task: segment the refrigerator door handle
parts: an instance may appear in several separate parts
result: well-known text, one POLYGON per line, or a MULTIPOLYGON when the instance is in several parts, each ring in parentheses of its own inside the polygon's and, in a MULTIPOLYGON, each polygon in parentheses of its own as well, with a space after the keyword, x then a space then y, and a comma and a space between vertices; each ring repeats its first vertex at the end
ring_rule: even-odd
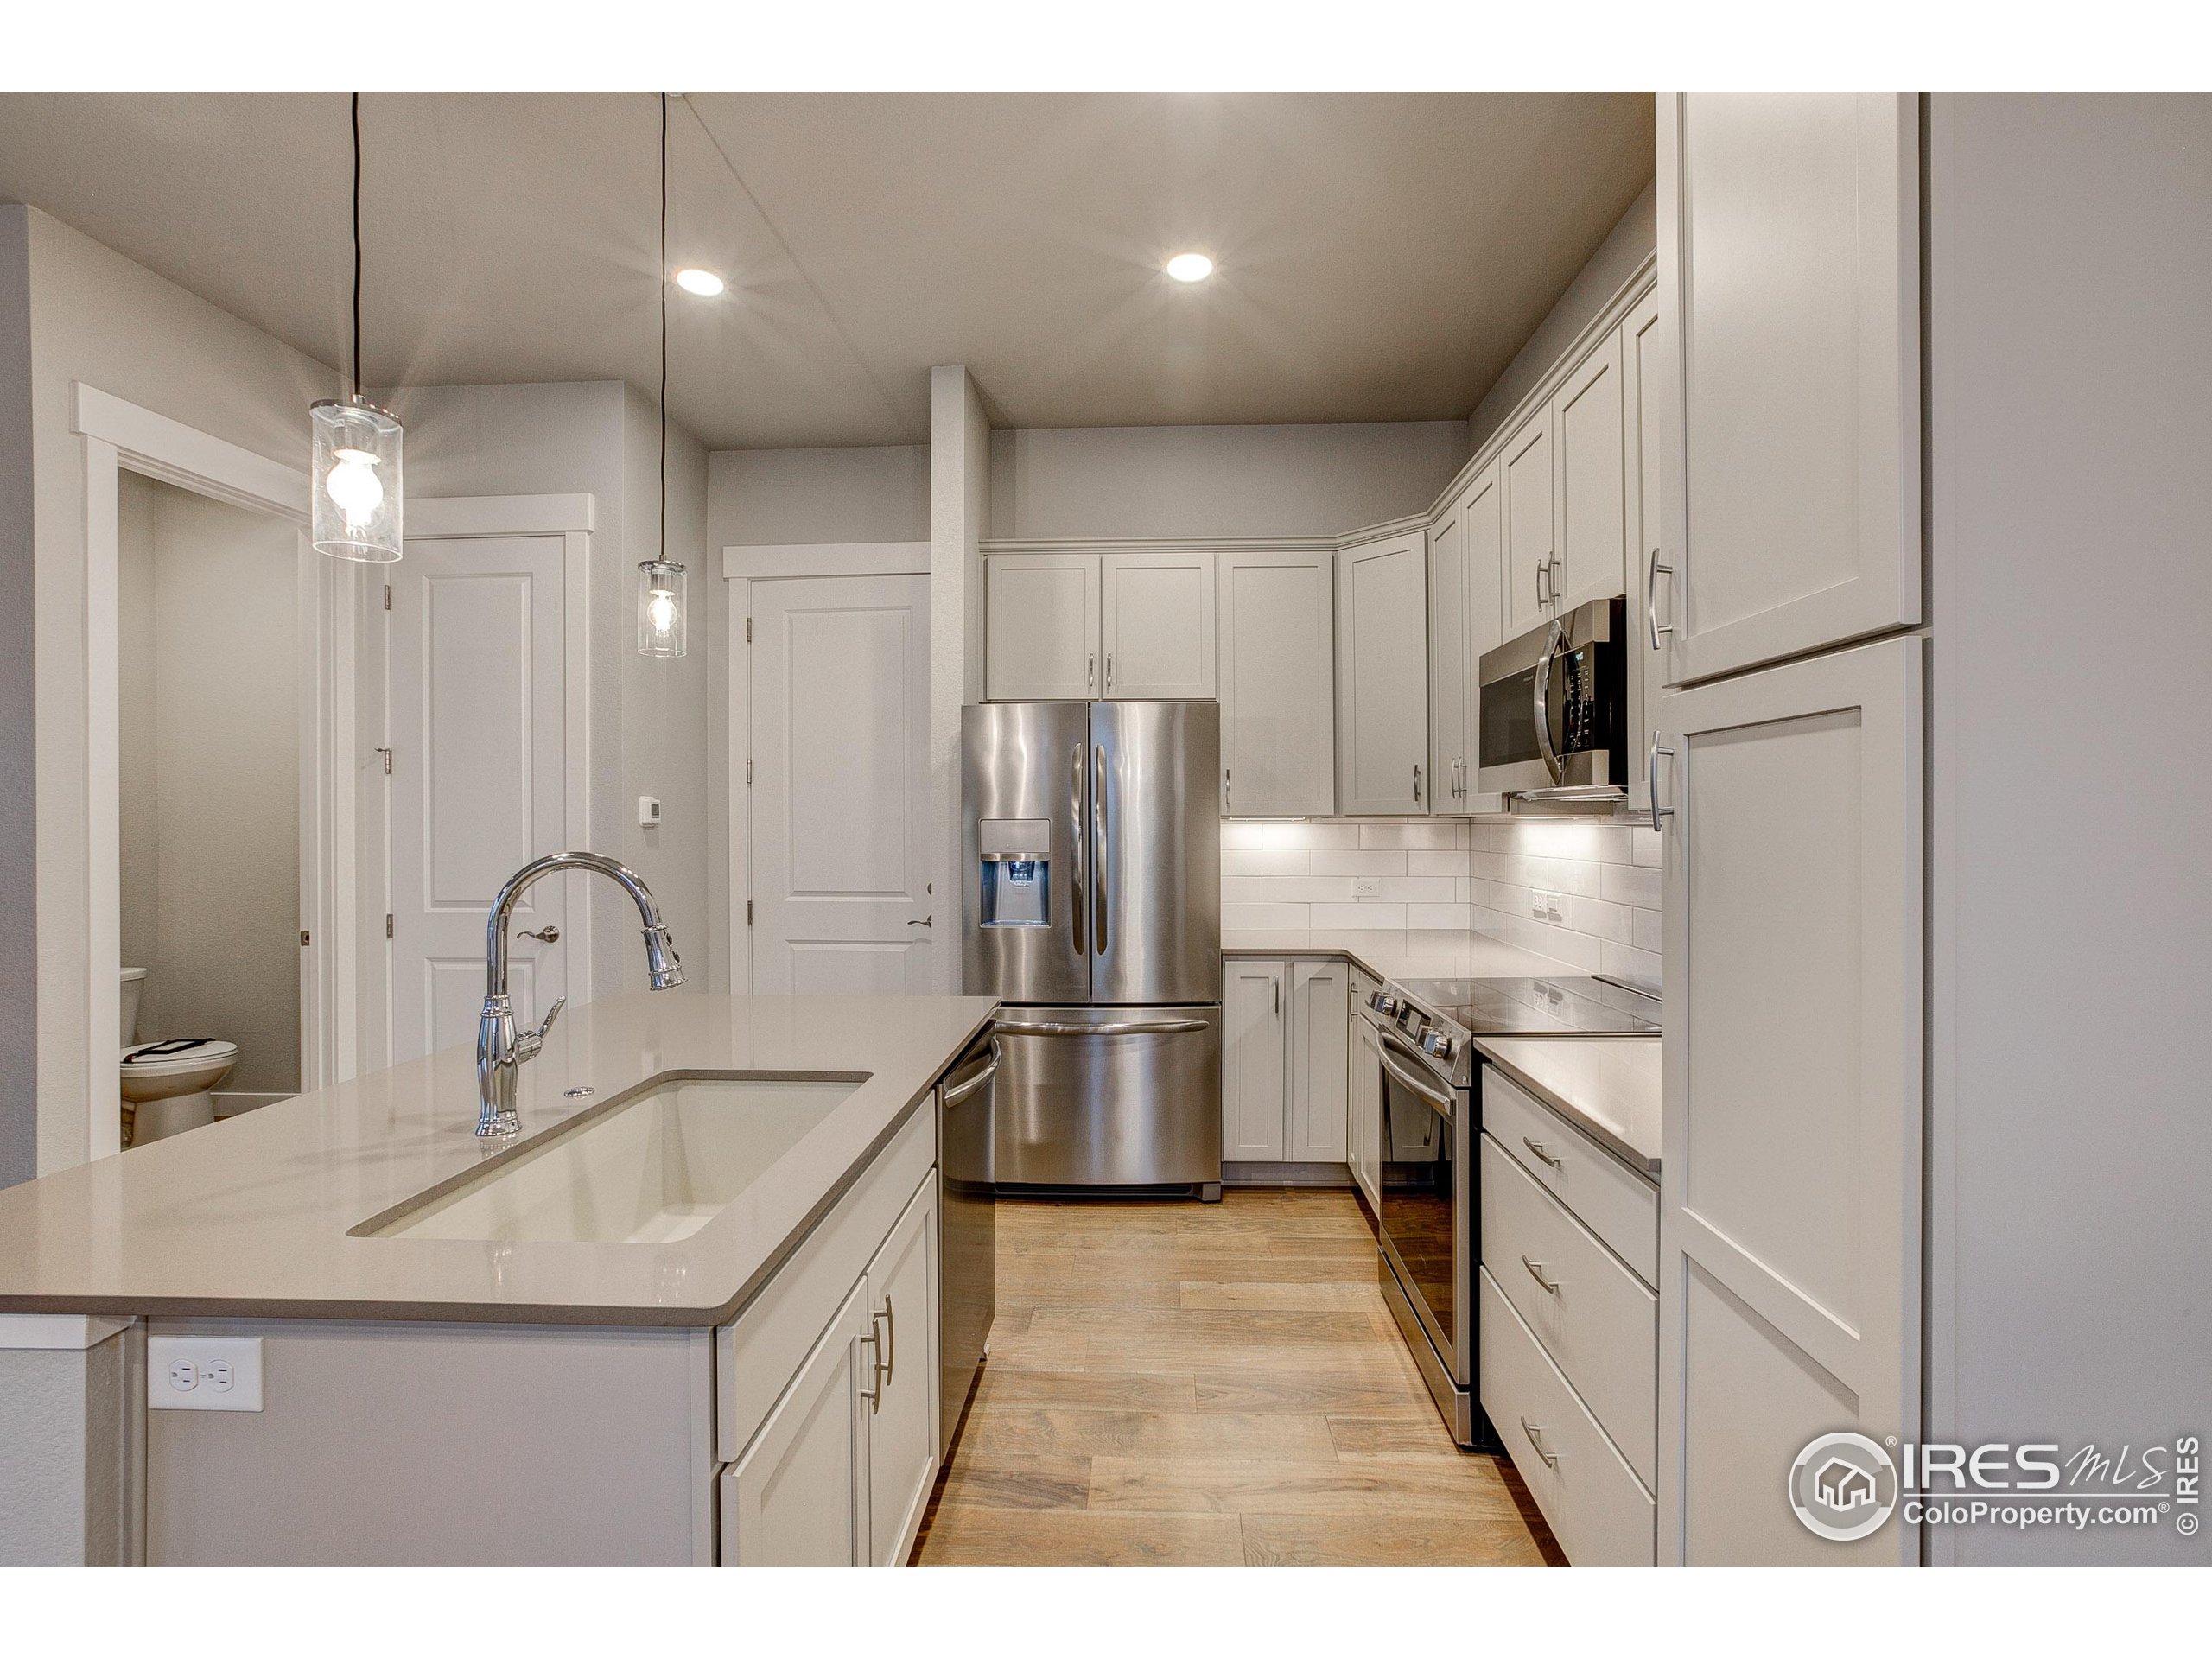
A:
POLYGON ((1109 950, 1108 913, 1109 902, 1106 878, 1108 827, 1106 797, 1107 763, 1103 746, 1093 746, 1093 791, 1092 810, 1094 836, 1091 852, 1091 882, 1095 900, 1094 922, 1094 951, 1103 957, 1109 950))
POLYGON ((1079 741, 1072 749, 1071 772, 1071 817, 1074 856, 1072 906, 1074 949, 1078 956, 1085 955, 1085 884, 1084 787, 1084 745, 1079 741))

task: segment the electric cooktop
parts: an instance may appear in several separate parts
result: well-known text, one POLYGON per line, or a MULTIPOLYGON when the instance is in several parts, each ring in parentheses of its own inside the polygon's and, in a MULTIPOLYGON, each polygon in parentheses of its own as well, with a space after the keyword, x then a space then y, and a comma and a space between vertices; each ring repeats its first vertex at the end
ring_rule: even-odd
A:
POLYGON ((1567 976, 1556 977, 1412 979, 1397 983, 1431 1014, 1470 1033, 1496 1035, 1599 1034, 1656 1035, 1660 1033, 1658 1000, 1623 986, 1592 976, 1567 976))

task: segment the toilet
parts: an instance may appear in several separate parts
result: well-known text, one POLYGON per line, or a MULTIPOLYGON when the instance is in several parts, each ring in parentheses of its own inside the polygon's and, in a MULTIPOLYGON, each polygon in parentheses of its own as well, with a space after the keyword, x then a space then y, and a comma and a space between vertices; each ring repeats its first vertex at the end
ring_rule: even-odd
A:
POLYGON ((238 1052, 236 1044, 219 1039, 189 1038, 136 1042, 138 1007, 148 971, 142 968, 124 968, 121 976, 120 1029, 126 1042, 120 1057, 119 1082, 124 1113, 125 1145, 137 1146, 213 1122, 215 1115, 212 1090, 234 1069, 238 1052))

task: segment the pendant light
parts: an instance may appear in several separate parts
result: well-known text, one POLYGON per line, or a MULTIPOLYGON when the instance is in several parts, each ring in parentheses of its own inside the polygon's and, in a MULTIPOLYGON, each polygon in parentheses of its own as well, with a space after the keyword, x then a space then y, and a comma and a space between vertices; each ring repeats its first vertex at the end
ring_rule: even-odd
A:
POLYGON ((367 402, 361 394, 361 296, 362 289, 360 94, 352 94, 353 289, 349 398, 321 401, 311 404, 311 538, 317 550, 331 556, 365 563, 391 563, 402 557, 402 423, 392 414, 367 402))
POLYGON ((648 658, 680 658, 685 654, 685 567, 668 558, 667 510, 668 263, 667 243, 669 205, 669 94, 660 93, 660 251, 658 277, 660 300, 659 465, 659 527, 658 556, 639 564, 638 650, 648 658))

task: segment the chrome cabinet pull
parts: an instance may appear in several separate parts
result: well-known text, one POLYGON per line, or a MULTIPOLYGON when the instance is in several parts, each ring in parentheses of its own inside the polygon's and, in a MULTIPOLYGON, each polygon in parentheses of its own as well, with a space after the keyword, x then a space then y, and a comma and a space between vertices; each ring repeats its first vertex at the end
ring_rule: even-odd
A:
POLYGON ((1421 766, 1416 762, 1413 768, 1413 798, 1415 804, 1420 804, 1422 798, 1421 778, 1421 766))
POLYGON ((871 1325, 880 1319, 885 1325, 886 1338, 879 1349, 885 1355, 880 1386, 888 1387, 895 1379, 896 1338, 895 1327, 895 1312, 893 1299, 887 1295, 884 1309, 880 1314, 871 1313, 871 1325))
POLYGON ((1094 947, 1096 954, 1103 957, 1109 948, 1108 922, 1109 898, 1106 881, 1106 869, 1109 829, 1106 802, 1107 766, 1103 746, 1093 746, 1093 802, 1094 841, 1091 859, 1091 872, 1094 902, 1094 947))
POLYGON ((1522 1138, 1524 1146, 1542 1162, 1554 1169, 1563 1168, 1563 1160, 1551 1154, 1542 1144, 1535 1142, 1525 1135, 1522 1138))
POLYGON ((1541 1438, 1543 1433, 1542 1427, 1531 1424, 1526 1416, 1522 1415, 1519 1421, 1529 1442, 1546 1465, 1555 1470, 1559 1462, 1558 1455, 1547 1450, 1541 1438))
POLYGON ((1656 652, 1662 649, 1661 635, 1675 633, 1675 629, 1672 622, 1662 627, 1656 620, 1656 599, 1658 577, 1663 573, 1671 579, 1674 574, 1674 567, 1654 559, 1648 568, 1646 606, 1648 633, 1650 648, 1656 652))
POLYGON ((859 1337, 857 1341, 874 1351, 869 1363, 870 1375, 877 1385, 872 1389, 864 1386, 859 1389, 860 1396, 871 1402, 871 1413, 880 1410, 882 1376, 880 1339, 876 1332, 874 1317, 872 1313, 868 1331, 859 1337))
POLYGON ((1555 1279, 1548 1279, 1545 1275, 1541 1264, 1523 1255, 1522 1258, 1524 1267, 1542 1289, 1554 1297, 1558 1295, 1560 1288, 1559 1281, 1555 1279))
POLYGON ((1536 593, 1536 601, 1540 610, 1548 608, 1551 602, 1546 593, 1546 579, 1548 572, 1548 561, 1540 559, 1535 564, 1536 593))
POLYGON ((1113 687, 1114 674, 1113 664, 1113 654, 1110 651, 1105 653, 1105 689, 1109 695, 1113 687))
POLYGON ((1093 652, 1087 655, 1086 682, 1086 692, 1096 689, 1096 654, 1093 652))
POLYGON ((1273 995, 1274 1014, 1279 1020, 1281 1011, 1281 982, 1279 976, 1271 982, 1273 995))
POLYGON ((542 929, 524 931, 519 936, 549 944, 557 943, 562 936, 558 925, 550 924, 542 929))
POLYGON ((1079 741, 1072 749, 1071 786, 1071 823, 1073 832, 1073 889, 1072 920, 1074 949, 1078 956, 1085 955, 1085 833, 1084 828, 1084 747, 1079 741))
POLYGON ((1674 748, 1660 745, 1660 733, 1655 728, 1651 735, 1647 760, 1647 780, 1649 794, 1653 828, 1658 829, 1662 817, 1673 815, 1675 810, 1672 807, 1662 808, 1659 803, 1659 759, 1664 757, 1671 760, 1676 754, 1674 748))
POLYGON ((1231 773, 1230 769, 1225 767, 1224 772, 1223 794, 1223 808, 1225 814, 1229 811, 1231 799, 1231 773))

